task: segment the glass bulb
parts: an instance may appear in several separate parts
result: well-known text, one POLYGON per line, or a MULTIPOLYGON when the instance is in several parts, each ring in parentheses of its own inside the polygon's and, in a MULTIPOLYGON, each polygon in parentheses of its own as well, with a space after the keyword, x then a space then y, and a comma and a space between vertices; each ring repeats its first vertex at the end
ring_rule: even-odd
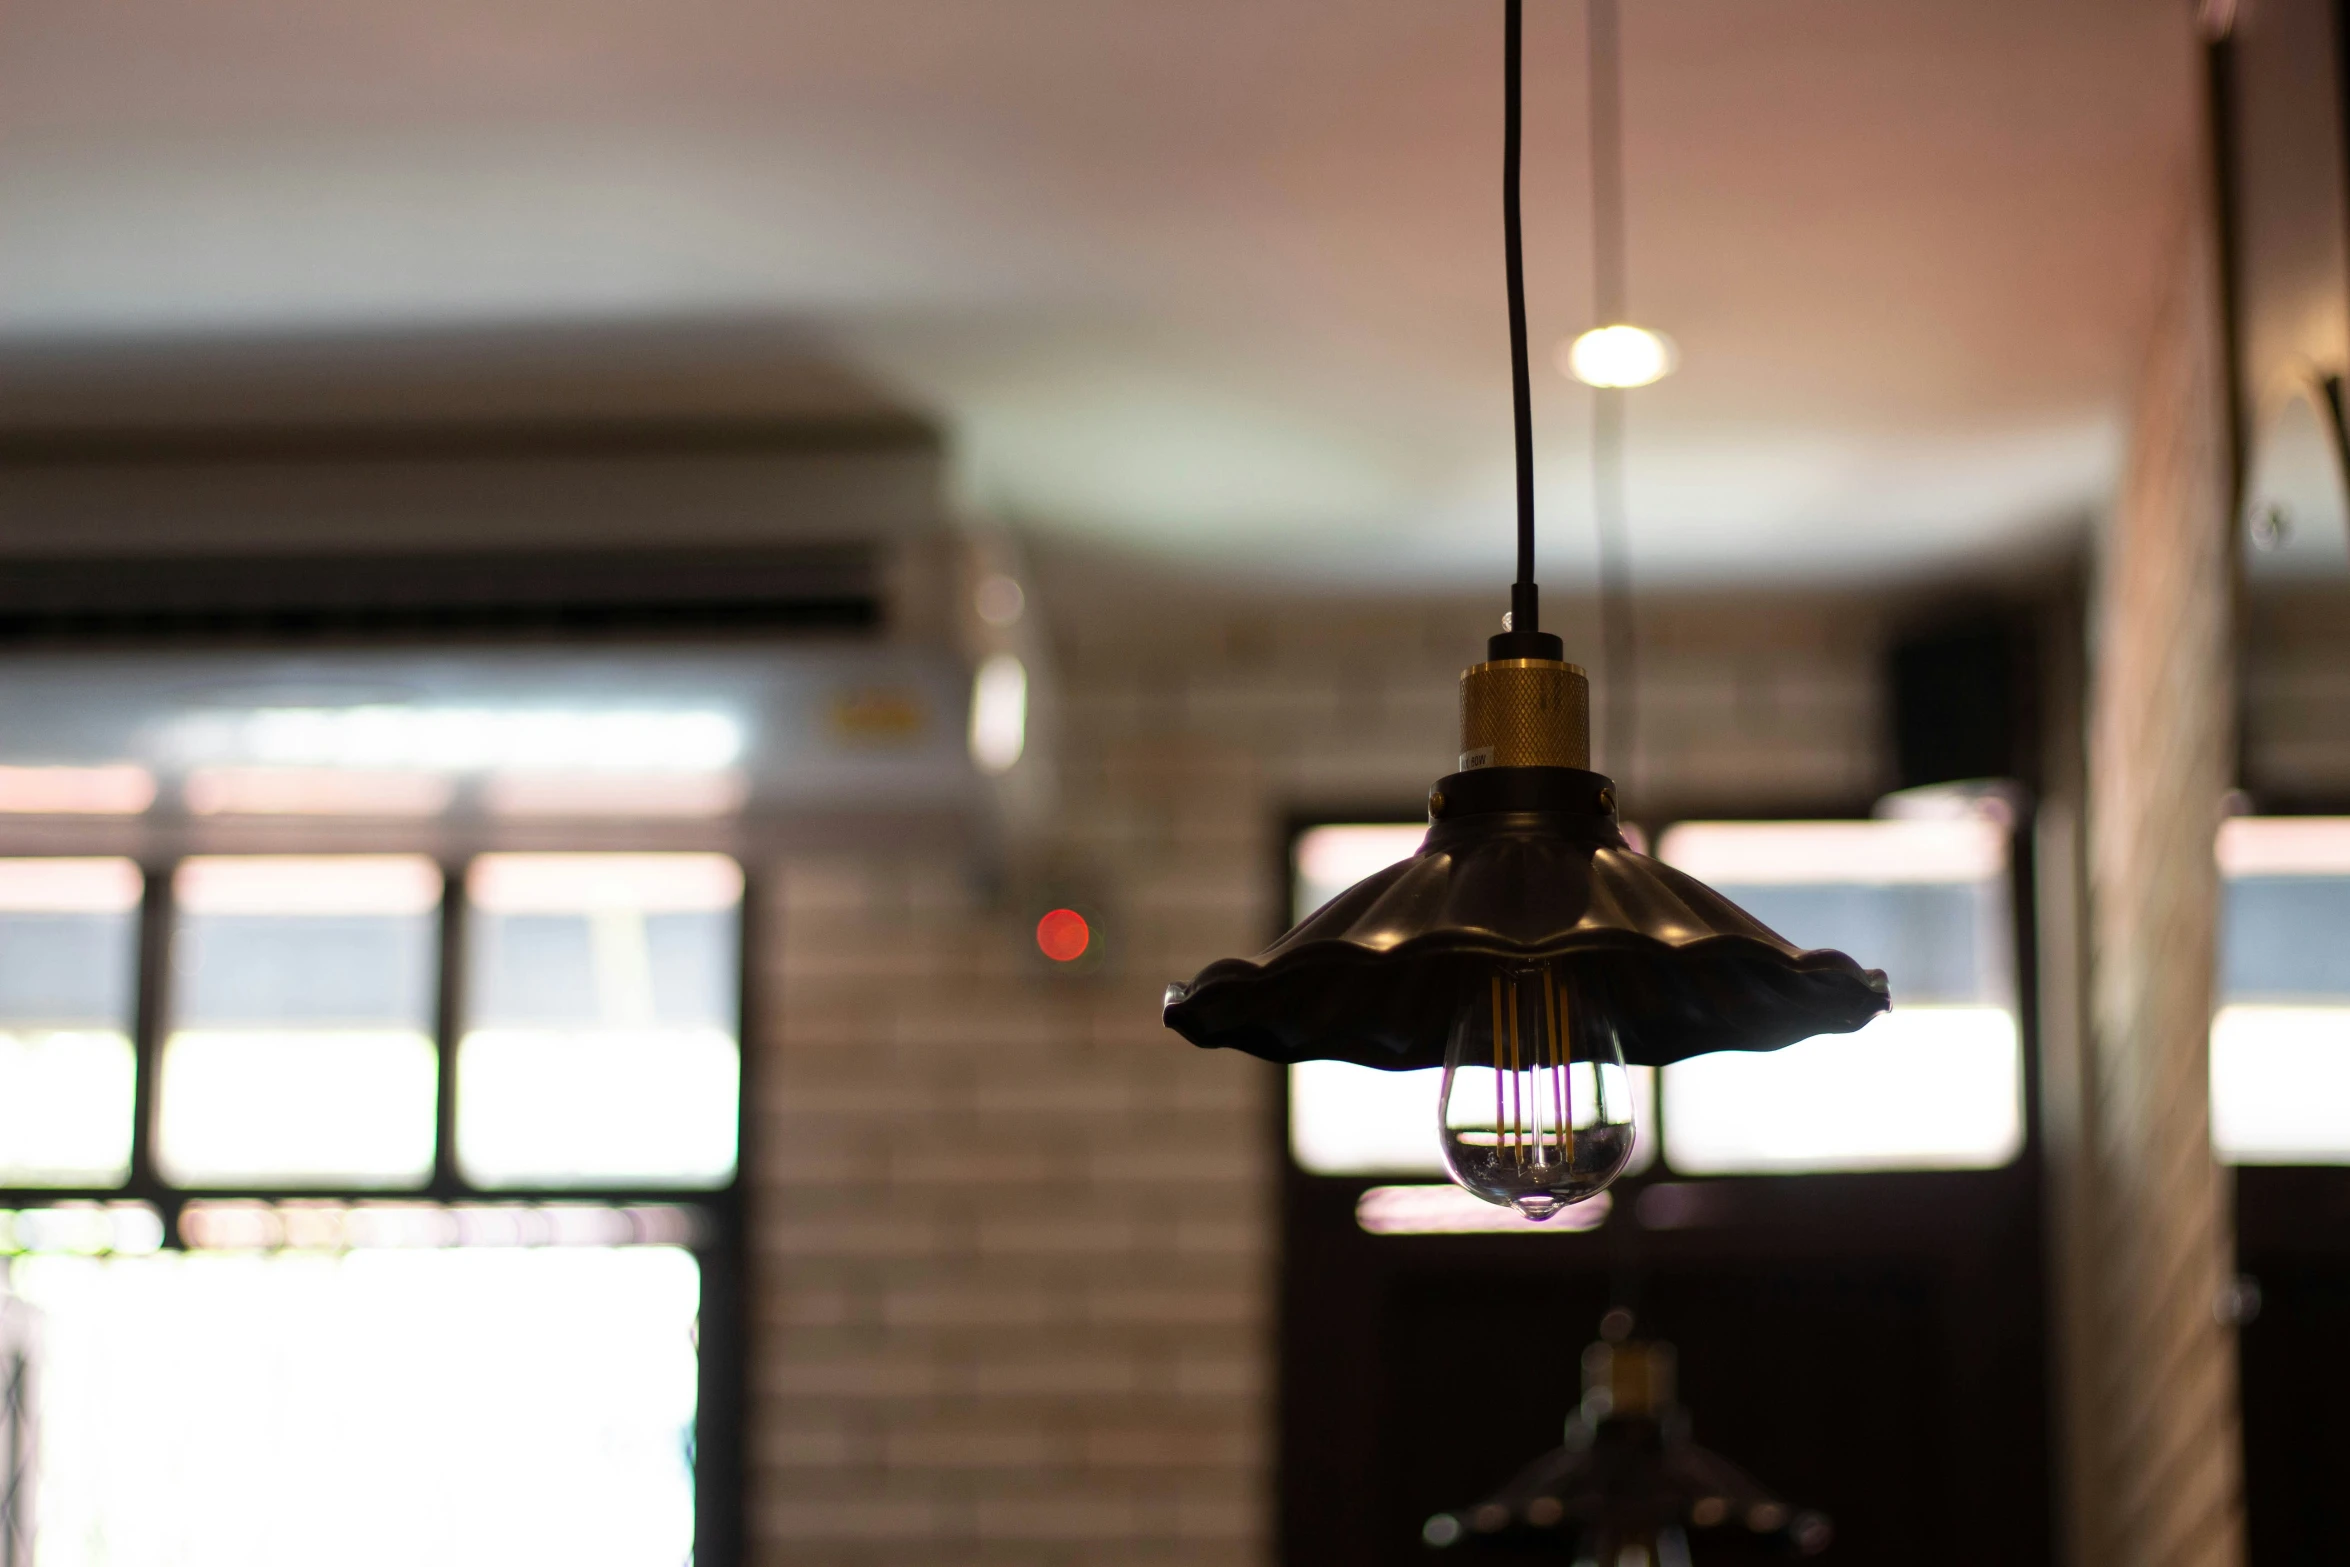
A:
POLYGON ((1441 1097, 1440 1132, 1447 1165, 1457 1183, 1480 1198, 1541 1220, 1606 1188, 1622 1170, 1634 1148, 1633 1091, 1615 1027, 1588 966, 1563 960, 1542 964, 1494 963, 1467 984, 1452 1019, 1441 1097))

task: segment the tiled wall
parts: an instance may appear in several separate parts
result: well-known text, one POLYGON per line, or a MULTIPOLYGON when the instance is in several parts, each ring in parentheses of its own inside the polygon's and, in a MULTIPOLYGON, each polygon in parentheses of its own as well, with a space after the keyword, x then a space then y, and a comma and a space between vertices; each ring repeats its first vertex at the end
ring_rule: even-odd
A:
MULTIPOLYGON (((1061 661, 1079 734, 1109 740, 1202 733, 1248 752, 1280 805, 1308 810, 1374 804, 1412 810, 1457 755, 1457 676, 1498 626, 1499 593, 1385 601, 1245 598, 1072 570, 1058 577, 1045 570, 1059 613, 1061 661)), ((1592 604, 1555 593, 1546 623, 1593 674, 1595 765, 1616 775, 1629 812, 1811 809, 1866 802, 1891 784, 1881 664, 1890 629, 1931 613, 1931 604, 1901 592, 1784 594, 1769 591, 1648 594, 1638 612, 1637 746, 1628 766, 1612 738, 1592 604)))
MULTIPOLYGON (((1456 675, 1486 629, 1483 604, 1259 603, 1119 592, 1045 572, 1057 657, 1059 811, 1052 836, 993 856, 801 854, 774 868, 779 897, 762 977, 769 1013, 757 1078, 752 1538, 765 1563, 1257 1563, 1269 1556, 1276 1078, 1271 1067, 1191 1049, 1158 1025, 1160 987, 1217 956, 1254 949, 1277 926, 1282 825, 1292 812, 1412 809, 1453 759, 1456 675), (1090 974, 1050 975, 1032 954, 1028 928, 1048 891, 1091 897, 1106 916, 1106 960, 1090 974)), ((1872 609, 1807 599, 1730 615, 1656 610, 1645 756, 1659 798, 1864 799, 1884 775, 1872 609)))
POLYGON ((974 907, 965 890, 916 866, 787 866, 779 948, 781 1048, 760 1083, 763 1200, 759 1217, 754 1532, 776 1560, 1244 1560, 1257 1529, 1263 1362, 1262 1073, 1171 1047, 1158 1031, 1148 988, 1124 980, 1041 984, 1019 974, 1018 931, 974 907))
POLYGON ((1193 1051, 1157 1023, 1160 986, 1263 933, 1268 840, 1246 758, 1200 754, 1104 757, 1104 771, 1126 781, 1116 804, 1088 809, 1085 834, 1120 871, 1107 963, 1090 974, 1044 974, 1028 938, 1034 908, 942 860, 798 858, 780 867, 781 908, 767 960, 772 1044, 758 1076, 753 1535, 765 1562, 1243 1563, 1260 1559, 1265 1535, 1271 1158, 1267 1066, 1193 1051))

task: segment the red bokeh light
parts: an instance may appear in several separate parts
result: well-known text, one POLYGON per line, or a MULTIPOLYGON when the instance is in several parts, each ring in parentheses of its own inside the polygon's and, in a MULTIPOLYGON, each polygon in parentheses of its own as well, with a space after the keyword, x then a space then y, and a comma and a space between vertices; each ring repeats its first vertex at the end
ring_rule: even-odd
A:
POLYGON ((1075 910, 1060 907, 1043 915, 1036 927, 1037 948, 1048 958, 1059 963, 1073 962, 1085 953, 1091 941, 1090 928, 1085 918, 1075 910))

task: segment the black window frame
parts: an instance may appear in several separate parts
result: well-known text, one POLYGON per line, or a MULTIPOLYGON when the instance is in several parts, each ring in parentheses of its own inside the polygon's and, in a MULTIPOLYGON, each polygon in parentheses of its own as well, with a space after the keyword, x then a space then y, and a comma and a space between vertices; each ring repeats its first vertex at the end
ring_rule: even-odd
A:
MULTIPOLYGON (((131 1033, 135 1055, 130 1172, 120 1185, 92 1187, 0 1187, 0 1209, 33 1210, 93 1202, 141 1202, 161 1216, 164 1250, 186 1249, 181 1220, 189 1203, 222 1200, 371 1203, 413 1201, 486 1208, 576 1203, 685 1209, 695 1216, 688 1248, 701 1274, 696 1324, 697 1386, 692 1438, 695 1526, 692 1560, 700 1567, 734 1567, 746 1559, 745 1513, 750 1261, 747 1211, 752 1148, 762 889, 752 870, 733 855, 744 876, 738 926, 738 1098, 735 1165, 729 1181, 717 1187, 647 1186, 476 1187, 465 1179, 457 1154, 457 1051, 463 1028, 469 908, 465 876, 477 852, 433 856, 441 876, 433 1029, 436 1069, 434 1162, 428 1180, 417 1185, 180 1186, 165 1179, 156 1164, 161 1054, 170 1025, 171 948, 177 929, 174 876, 185 855, 141 859, 142 900, 136 915, 136 975, 131 1033)), ((554 852, 630 853, 602 846, 554 852)), ((221 851, 220 858, 241 858, 269 851, 221 851)), ((12 860, 68 857, 17 853, 12 860)))
MULTIPOLYGON (((1420 1338, 1404 1304, 1416 1283, 1441 1275, 1477 1275, 1501 1288, 1554 1289, 1600 1301, 1624 1291, 1627 1277, 1710 1271, 1768 1277, 1815 1268, 1910 1276, 1926 1294, 1940 1376, 1934 1416, 1946 1428, 1932 1460, 1941 1519, 1917 1518, 1910 1562, 1960 1567, 1986 1553, 2023 1564, 2048 1561, 2055 1542, 2050 1358, 2034 832, 2028 807, 2009 832, 2009 882, 2025 1141, 2000 1168, 1696 1176, 1672 1171, 1662 1149, 1663 1091, 1656 1094, 1658 1155, 1646 1170, 1618 1181, 1609 1220, 1588 1231, 1552 1235, 1367 1235, 1354 1218, 1361 1193, 1396 1176, 1322 1176, 1302 1170, 1289 1150, 1289 1074, 1279 1070, 1268 1128, 1280 1177, 1277 1437, 1278 1553, 1285 1567, 1345 1567, 1423 1561, 1426 1549, 1366 1501, 1394 1488, 1393 1458, 1381 1452, 1381 1425, 1405 1418, 1381 1385, 1389 1362, 1420 1338), (1639 1224, 1644 1196, 1668 1184, 1691 1194, 1701 1221, 1669 1229, 1639 1224)), ((1356 811, 1291 812, 1279 832, 1275 909, 1292 912, 1295 846, 1304 830, 1332 824, 1412 824, 1424 819, 1389 802, 1356 811)), ((1858 820, 1868 812, 1838 801, 1824 808, 1676 813, 1655 823, 1655 833, 1680 820, 1858 820)), ((1591 1318, 1552 1323, 1557 1362, 1568 1366, 1597 1326, 1591 1318)), ((1724 1446, 1727 1456, 1754 1464, 1771 1480, 1770 1452, 1724 1446)), ((1702 1390, 1688 1387, 1703 1441, 1710 1407, 1702 1390)), ((1507 1477, 1506 1463, 1485 1477, 1489 1488, 1507 1477)), ((1508 1459, 1532 1459, 1538 1444, 1508 1459)))

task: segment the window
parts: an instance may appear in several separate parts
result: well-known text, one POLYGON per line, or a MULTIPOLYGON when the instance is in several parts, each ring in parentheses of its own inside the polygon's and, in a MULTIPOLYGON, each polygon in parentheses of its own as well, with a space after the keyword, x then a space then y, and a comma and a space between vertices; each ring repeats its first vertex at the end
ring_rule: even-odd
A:
POLYGON ((459 1157, 469 1178, 485 1188, 598 1186, 707 1187, 731 1180, 735 1168, 740 1067, 737 1028, 741 871, 721 855, 493 854, 476 859, 468 873, 470 984, 459 1056, 459 1157))
MULTIPOLYGON (((1889 972, 1897 1010, 1858 1036, 1800 1042, 1779 1053, 1698 1058, 1660 1073, 1639 1127, 1663 1134, 1648 1169, 1539 1226, 1443 1183, 1429 1139, 1436 1088, 1398 1074, 1311 1065, 1292 1072, 1282 1172, 1280 1392, 1284 1546, 1296 1560, 1403 1561, 1427 1513, 1487 1489, 1557 1438, 1557 1414, 1576 1398, 1574 1349, 1607 1307, 1632 1299, 1644 1329, 1681 1343, 1693 1402, 1728 1451, 1767 1454, 1795 1410, 1873 1410, 1900 1418, 1813 1422, 1804 1435, 1814 1477, 1773 1476, 1836 1514, 1841 1549, 1878 1541, 1883 1559, 1901 1559, 1919 1497, 2013 1498, 2019 1539, 2038 1503, 2046 1397, 2034 1333, 2044 1296, 2040 1162, 2017 1157, 2026 1131, 2009 829, 1949 790, 1888 802, 1887 809, 1949 809, 1952 819, 1688 825, 1660 847, 1796 942, 1836 945, 1889 972), (1503 1304, 1563 1334, 1545 1354, 1491 1327, 1503 1304), (1464 1422, 1463 1389, 1515 1389, 1464 1422), (1987 1437, 1951 1446, 1953 1422, 1987 1437), (1759 1136, 1741 1123, 1747 1110, 1770 1116, 1759 1136)), ((1301 830, 1290 847, 1299 913, 1418 845, 1417 825, 1301 830)))
POLYGON ((557 1562, 593 1567, 677 1567, 690 1559, 695 1534, 691 1452, 699 1275, 692 1255, 675 1247, 539 1247, 166 1252, 142 1257, 30 1256, 13 1260, 10 1286, 38 1315, 38 1558, 41 1567, 172 1561, 190 1567, 557 1562))
POLYGON ((2011 1161, 2023 1146, 2022 1060, 2016 1012, 2007 829, 1998 819, 1679 824, 1662 835, 1660 857, 1715 887, 1798 946, 1838 948, 1889 976, 1895 1008, 1856 1034, 1817 1037, 1770 1053, 1722 1052, 1677 1064, 1663 1073, 1664 1152, 1671 1169, 1690 1174, 1789 1173, 1806 1171, 1993 1168, 2011 1161))
MULTIPOLYGON (((1292 1157, 1305 1171, 1322 1175, 1446 1175, 1437 1127, 1441 1069, 1389 1072, 1342 1062, 1313 1061, 1289 1068, 1290 1144, 1292 1157)), ((1416 852, 1427 829, 1417 824, 1336 824, 1309 828, 1299 834, 1292 847, 1292 918, 1300 920, 1361 878, 1416 852)), ((1636 1141, 1626 1173, 1642 1171, 1654 1161, 1654 1072, 1634 1067, 1636 1141)), ((1412 1209, 1389 1199, 1378 1220, 1389 1233, 1402 1233, 1403 1213, 1425 1214, 1429 1201, 1447 1201, 1439 1195, 1412 1209)), ((1484 1203, 1466 1197, 1467 1209, 1455 1204, 1461 1224, 1470 1222, 1484 1203)))
POLYGON ((485 854, 454 872, 421 855, 204 855, 155 876, 118 859, 0 859, 0 1427, 29 1408, 30 1450, 0 1445, 0 1497, 25 1486, 31 1509, 0 1508, 0 1539, 29 1516, 41 1567, 168 1559, 200 1567, 320 1561, 489 1563, 542 1558, 615 1567, 680 1567, 714 1514, 695 1474, 738 1439, 703 1422, 708 1356, 734 1345, 732 1281, 737 1278, 742 872, 721 854, 485 854), (9 1403, 10 1367, 23 1362, 33 1397, 9 1403), (146 887, 168 886, 168 907, 143 918, 146 887))
POLYGON ((135 1092, 133 1026, 141 873, 124 859, 0 859, 0 1186, 72 1188, 118 1186, 130 1175, 135 1092))
POLYGON ((2224 889, 2217 1009, 2211 1030, 2211 1135, 2220 1157, 2239 1164, 2350 1164, 2350 818, 2237 818, 2224 824, 2216 846, 2224 889))
POLYGON ((179 1187, 416 1186, 430 1177, 434 1156, 437 1065, 433 1040, 442 873, 421 855, 201 857, 182 862, 175 875, 170 990, 171 1025, 162 1048, 158 1165, 179 1187))

